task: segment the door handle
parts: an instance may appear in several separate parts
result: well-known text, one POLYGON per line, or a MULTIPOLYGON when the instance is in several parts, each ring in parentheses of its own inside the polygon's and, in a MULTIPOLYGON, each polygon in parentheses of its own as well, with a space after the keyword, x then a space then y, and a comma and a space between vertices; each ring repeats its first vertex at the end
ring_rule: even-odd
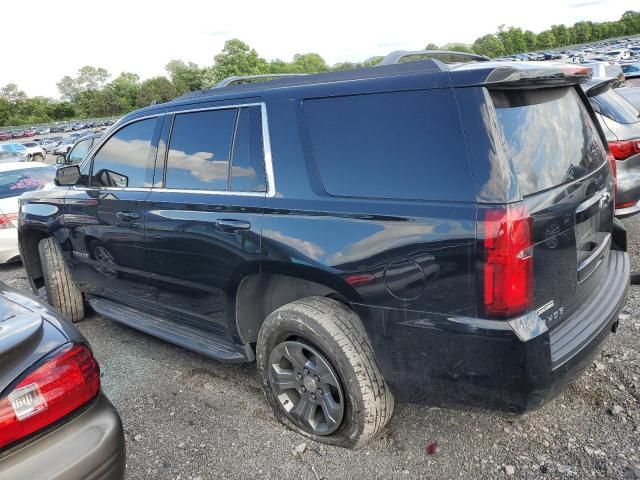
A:
POLYGON ((116 215, 117 218, 125 222, 130 222, 139 219, 139 215, 137 213, 129 212, 123 211, 125 212, 117 212, 116 215))
POLYGON ((241 220, 229 219, 222 219, 214 222, 214 226, 219 230, 230 233, 243 230, 249 230, 251 226, 250 222, 245 221, 241 220))

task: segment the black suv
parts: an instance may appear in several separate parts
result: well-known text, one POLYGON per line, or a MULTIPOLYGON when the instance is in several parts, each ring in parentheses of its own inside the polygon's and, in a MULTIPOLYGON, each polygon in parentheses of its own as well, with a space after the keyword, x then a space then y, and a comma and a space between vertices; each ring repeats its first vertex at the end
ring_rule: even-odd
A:
POLYGON ((83 318, 86 301, 97 313, 224 362, 256 362, 266 396, 279 420, 315 440, 355 448, 380 432, 392 415, 394 401, 476 405, 519 413, 537 407, 559 392, 589 364, 616 322, 627 295, 629 272, 625 230, 613 218, 614 181, 601 131, 579 83, 587 79, 587 69, 485 61, 448 65, 431 58, 352 71, 288 77, 209 89, 133 112, 120 120, 94 145, 82 163, 58 169, 57 187, 22 196, 19 226, 21 254, 34 290, 44 285, 50 302, 75 322, 83 318))

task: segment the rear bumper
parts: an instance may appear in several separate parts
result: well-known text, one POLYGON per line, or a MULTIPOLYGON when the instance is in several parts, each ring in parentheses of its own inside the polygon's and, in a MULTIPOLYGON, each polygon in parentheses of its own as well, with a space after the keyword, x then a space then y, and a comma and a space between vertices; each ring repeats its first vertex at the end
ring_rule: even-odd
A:
POLYGON ((536 313, 521 318, 519 322, 504 322, 467 318, 452 318, 425 313, 357 306, 372 341, 378 362, 393 393, 399 401, 444 405, 465 405, 519 413, 537 408, 566 389, 592 362, 600 350, 602 343, 611 331, 626 300, 630 270, 628 254, 611 250, 608 260, 607 279, 600 290, 584 303, 583 308, 549 331, 536 313))
POLYGON ((124 478, 125 466, 125 448, 122 424, 116 411, 107 398, 102 393, 81 413, 67 422, 43 435, 13 448, 4 456, 0 456, 0 480, 10 479, 85 480, 120 480, 124 478))

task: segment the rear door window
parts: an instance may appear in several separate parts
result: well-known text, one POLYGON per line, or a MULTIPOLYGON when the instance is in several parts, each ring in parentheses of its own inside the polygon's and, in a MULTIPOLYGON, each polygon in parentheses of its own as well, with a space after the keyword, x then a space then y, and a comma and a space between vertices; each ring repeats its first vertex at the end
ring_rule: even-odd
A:
POLYGON ((168 151, 165 184, 166 188, 223 191, 227 191, 229 165, 231 154, 231 149, 238 112, 237 108, 224 109, 177 114, 174 119, 168 151))
POLYGON ((456 103, 451 89, 435 89, 433 90, 397 92, 310 99, 304 101, 304 112, 308 127, 312 149, 323 185, 328 194, 336 196, 415 200, 472 201, 475 197, 456 103))
POLYGON ((555 88, 553 89, 510 91, 492 91, 491 95, 502 131, 506 150, 516 174, 521 194, 525 196, 580 178, 592 172, 602 165, 606 158, 605 152, 595 127, 579 96, 573 88, 555 88))

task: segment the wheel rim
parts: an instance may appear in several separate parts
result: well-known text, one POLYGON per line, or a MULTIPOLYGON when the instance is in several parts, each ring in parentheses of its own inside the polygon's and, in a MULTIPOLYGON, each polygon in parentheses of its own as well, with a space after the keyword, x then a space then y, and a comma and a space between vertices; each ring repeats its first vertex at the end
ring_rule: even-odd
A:
POLYGON ((290 420, 306 432, 316 435, 328 435, 334 432, 341 424, 344 414, 344 398, 341 385, 335 372, 324 356, 311 346, 297 341, 286 341, 276 346, 269 356, 269 380, 271 388, 282 409, 290 420))

